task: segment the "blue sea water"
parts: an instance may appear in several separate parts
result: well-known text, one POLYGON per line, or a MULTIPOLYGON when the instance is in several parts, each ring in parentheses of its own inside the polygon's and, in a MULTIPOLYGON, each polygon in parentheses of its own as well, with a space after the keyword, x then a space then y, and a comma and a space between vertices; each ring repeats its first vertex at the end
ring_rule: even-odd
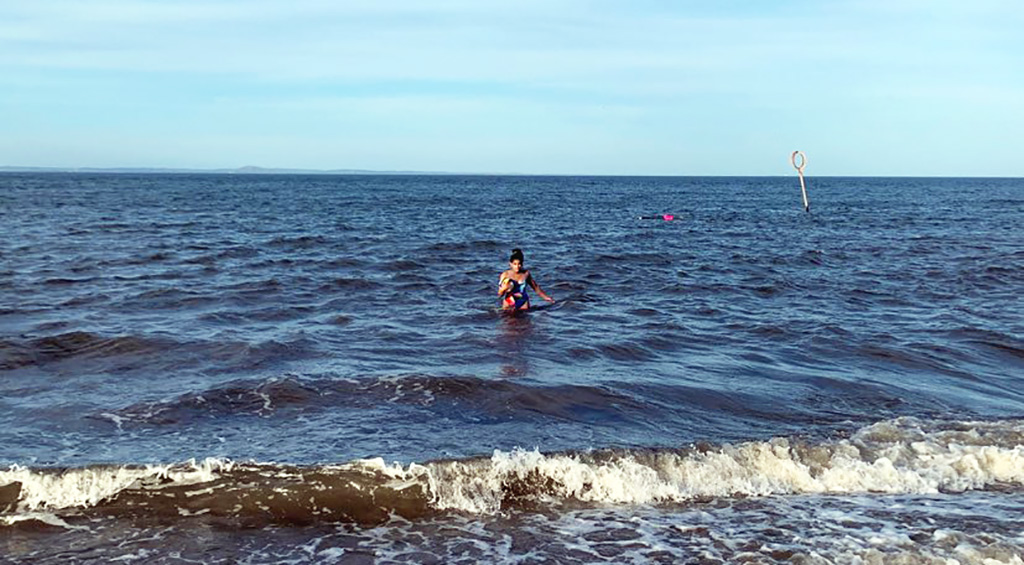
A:
POLYGON ((1024 555, 1024 179, 810 178, 811 212, 804 212, 796 178, 660 177, 132 175, 0 174, 0 561, 407 562, 883 562, 888 560, 1020 563, 1024 555), (512 248, 522 248, 533 277, 557 302, 514 317, 498 310, 496 285, 512 248))

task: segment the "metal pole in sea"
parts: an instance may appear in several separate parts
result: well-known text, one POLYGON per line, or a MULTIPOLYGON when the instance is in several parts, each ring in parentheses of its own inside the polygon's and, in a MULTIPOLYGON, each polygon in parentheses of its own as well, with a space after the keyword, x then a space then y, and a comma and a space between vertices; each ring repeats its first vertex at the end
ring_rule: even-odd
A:
POLYGON ((801 151, 797 150, 792 153, 791 158, 791 162, 793 166, 798 172, 805 211, 809 213, 809 202, 805 184, 804 171, 807 161, 805 154, 801 151), (800 160, 798 165, 797 161, 797 156, 800 160))

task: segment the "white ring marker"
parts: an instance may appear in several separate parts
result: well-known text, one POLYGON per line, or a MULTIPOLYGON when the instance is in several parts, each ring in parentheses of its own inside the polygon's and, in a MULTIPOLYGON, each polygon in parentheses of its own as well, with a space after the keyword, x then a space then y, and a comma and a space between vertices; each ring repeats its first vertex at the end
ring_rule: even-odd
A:
POLYGON ((797 150, 792 153, 791 158, 791 162, 793 166, 797 171, 799 175, 800 182, 803 200, 805 211, 809 212, 809 203, 805 185, 804 170, 807 164, 807 159, 805 155, 802 151, 797 150), (799 164, 796 162, 799 156, 799 164))

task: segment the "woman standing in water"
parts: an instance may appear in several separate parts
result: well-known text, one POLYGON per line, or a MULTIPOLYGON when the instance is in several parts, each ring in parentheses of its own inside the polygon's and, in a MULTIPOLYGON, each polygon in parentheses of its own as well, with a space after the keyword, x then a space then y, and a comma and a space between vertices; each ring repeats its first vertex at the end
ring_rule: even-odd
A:
POLYGON ((529 271, 524 268, 524 255, 520 249, 513 249, 509 261, 509 269, 503 272, 500 277, 498 293, 502 300, 502 306, 503 310, 515 311, 526 310, 530 307, 528 294, 526 292, 527 285, 537 292, 539 296, 552 304, 556 301, 541 289, 532 277, 529 271))

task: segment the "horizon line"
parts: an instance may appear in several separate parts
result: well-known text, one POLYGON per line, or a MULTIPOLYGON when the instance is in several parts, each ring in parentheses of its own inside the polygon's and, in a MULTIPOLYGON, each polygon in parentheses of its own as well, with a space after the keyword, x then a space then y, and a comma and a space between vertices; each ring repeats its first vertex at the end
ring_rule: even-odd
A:
MULTIPOLYGON (((148 167, 101 167, 11 166, 0 166, 0 173, 54 173, 77 174, 210 174, 233 175, 316 175, 411 176, 525 176, 548 177, 733 177, 741 178, 778 177, 788 177, 790 174, 742 174, 738 175, 716 174, 604 174, 582 173, 532 173, 510 172, 470 172, 360 169, 314 169, 263 167, 250 165, 232 168, 148 167)), ((975 175, 830 175, 806 175, 812 178, 966 178, 1021 179, 1023 176, 975 175)))

